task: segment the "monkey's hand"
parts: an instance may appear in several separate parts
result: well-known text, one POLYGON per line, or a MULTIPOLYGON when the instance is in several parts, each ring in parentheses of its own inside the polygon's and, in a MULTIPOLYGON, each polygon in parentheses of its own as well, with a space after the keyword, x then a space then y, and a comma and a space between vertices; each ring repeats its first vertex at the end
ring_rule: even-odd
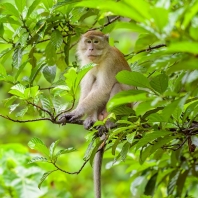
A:
POLYGON ((73 112, 68 113, 64 114, 59 118, 59 122, 63 125, 66 125, 67 121, 71 123, 75 122, 77 119, 81 117, 81 115, 78 115, 73 112))

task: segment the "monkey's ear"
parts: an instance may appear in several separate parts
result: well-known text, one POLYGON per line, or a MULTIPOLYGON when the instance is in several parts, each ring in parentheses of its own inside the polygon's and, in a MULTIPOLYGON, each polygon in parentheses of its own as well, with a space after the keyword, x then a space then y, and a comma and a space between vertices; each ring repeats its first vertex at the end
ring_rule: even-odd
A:
POLYGON ((105 39, 108 43, 109 41, 109 34, 105 34, 105 39))

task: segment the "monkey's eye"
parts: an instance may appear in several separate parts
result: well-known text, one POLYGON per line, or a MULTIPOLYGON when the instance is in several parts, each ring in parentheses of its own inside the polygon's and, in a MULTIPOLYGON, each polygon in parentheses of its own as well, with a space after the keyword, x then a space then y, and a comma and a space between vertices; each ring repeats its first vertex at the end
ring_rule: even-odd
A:
POLYGON ((94 41, 95 45, 96 44, 100 42, 97 40, 94 41))
POLYGON ((87 43, 91 43, 91 40, 87 40, 87 43))

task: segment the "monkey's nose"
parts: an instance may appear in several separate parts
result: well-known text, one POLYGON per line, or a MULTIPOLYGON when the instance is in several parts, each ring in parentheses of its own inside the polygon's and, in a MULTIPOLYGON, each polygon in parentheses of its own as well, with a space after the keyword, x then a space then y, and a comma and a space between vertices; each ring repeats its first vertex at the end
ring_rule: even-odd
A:
POLYGON ((93 48, 89 48, 89 51, 93 51, 94 49, 93 48))

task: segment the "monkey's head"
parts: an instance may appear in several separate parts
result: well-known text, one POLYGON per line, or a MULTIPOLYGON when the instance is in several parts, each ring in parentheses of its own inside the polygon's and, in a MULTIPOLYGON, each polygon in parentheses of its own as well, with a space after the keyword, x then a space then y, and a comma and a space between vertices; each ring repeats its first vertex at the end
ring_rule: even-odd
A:
POLYGON ((108 36, 99 31, 88 31, 87 33, 83 34, 78 44, 78 48, 77 53, 80 59, 82 60, 86 59, 87 64, 88 63, 90 62, 99 63, 103 58, 108 51, 109 47, 110 47, 108 41, 108 36))

